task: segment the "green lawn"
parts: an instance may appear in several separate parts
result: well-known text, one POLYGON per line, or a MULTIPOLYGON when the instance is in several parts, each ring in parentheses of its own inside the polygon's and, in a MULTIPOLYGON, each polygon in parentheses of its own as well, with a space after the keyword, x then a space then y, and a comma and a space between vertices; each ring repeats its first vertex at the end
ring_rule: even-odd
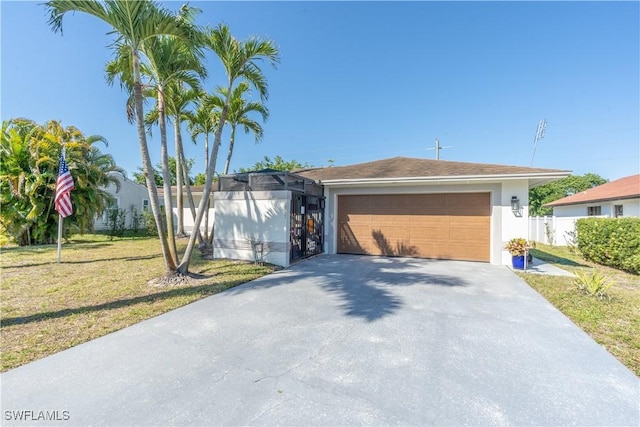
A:
MULTIPOLYGON (((57 249, 55 245, 24 248, 3 248, 0 259, 1 275, 1 312, 0 337, 1 371, 5 371, 120 329, 261 276, 273 271, 272 266, 258 266, 251 263, 223 260, 203 260, 196 251, 190 269, 200 277, 176 286, 164 287, 152 286, 148 282, 165 272, 158 239, 134 238, 110 240, 104 235, 86 235, 73 238, 62 248, 62 264, 57 264, 57 249)), ((181 251, 186 245, 186 239, 178 242, 181 251)))
POLYGON ((588 262, 565 247, 555 247, 539 244, 532 252, 534 257, 545 260, 557 266, 572 272, 600 270, 607 279, 614 282, 614 286, 607 291, 609 298, 601 300, 580 292, 575 285, 575 279, 570 277, 550 276, 527 273, 519 273, 522 278, 595 340, 602 345, 638 376, 640 376, 640 277, 622 271, 588 262))

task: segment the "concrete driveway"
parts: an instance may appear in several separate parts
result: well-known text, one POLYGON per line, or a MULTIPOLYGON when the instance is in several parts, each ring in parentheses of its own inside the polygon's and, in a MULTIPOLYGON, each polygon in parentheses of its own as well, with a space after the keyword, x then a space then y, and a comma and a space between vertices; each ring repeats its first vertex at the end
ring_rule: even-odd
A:
POLYGON ((287 269, 1 375, 3 425, 19 424, 14 419, 27 416, 29 425, 630 425, 639 425, 640 380, 505 267, 476 263, 337 255, 316 257, 287 269))

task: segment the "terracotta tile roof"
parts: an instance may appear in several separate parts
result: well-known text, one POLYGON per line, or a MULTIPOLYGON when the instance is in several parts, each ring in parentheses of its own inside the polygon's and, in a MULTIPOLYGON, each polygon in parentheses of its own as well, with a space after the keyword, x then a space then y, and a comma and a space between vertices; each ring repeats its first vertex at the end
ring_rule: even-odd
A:
POLYGON ((303 169, 292 172, 319 181, 362 179, 434 177, 479 176, 511 175, 555 173, 570 172, 563 170, 525 167, 437 160, 402 157, 395 157, 387 159, 345 166, 339 166, 320 168, 303 169))
POLYGON ((619 179, 587 190, 555 201, 544 205, 546 207, 560 206, 602 201, 615 200, 634 198, 640 198, 640 174, 637 174, 619 179))

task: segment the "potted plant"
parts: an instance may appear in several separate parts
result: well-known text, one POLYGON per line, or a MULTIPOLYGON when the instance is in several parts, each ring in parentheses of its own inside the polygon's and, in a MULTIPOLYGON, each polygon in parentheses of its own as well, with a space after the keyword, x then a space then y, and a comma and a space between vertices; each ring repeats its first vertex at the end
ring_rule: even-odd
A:
POLYGON ((506 244, 505 248, 512 256, 512 265, 514 269, 524 269, 524 257, 528 255, 528 251, 533 247, 533 243, 524 238, 513 238, 506 244))

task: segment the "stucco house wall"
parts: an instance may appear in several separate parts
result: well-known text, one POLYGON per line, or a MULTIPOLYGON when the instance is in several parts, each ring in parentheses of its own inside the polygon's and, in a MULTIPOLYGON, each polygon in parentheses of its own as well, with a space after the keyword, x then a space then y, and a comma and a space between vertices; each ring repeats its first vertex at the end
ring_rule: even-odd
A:
POLYGON ((588 208, 594 206, 601 206, 601 216, 611 217, 615 217, 615 212, 614 207, 617 205, 623 205, 623 217, 640 217, 640 198, 636 199, 630 199, 609 201, 591 202, 588 203, 553 207, 553 215, 559 217, 588 217, 588 208))
POLYGON ((393 184, 367 185, 325 186, 326 205, 325 236, 325 253, 333 254, 337 253, 337 203, 339 195, 376 194, 405 194, 489 192, 491 196, 491 208, 490 263, 500 265, 511 265, 511 256, 503 248, 507 241, 514 237, 527 237, 528 229, 528 180, 523 179, 500 182, 472 184, 404 185, 393 184), (521 208, 517 215, 511 210, 511 199, 514 195, 519 198, 521 208))
POLYGON ((233 191, 231 192, 216 192, 214 220, 216 225, 214 239, 214 257, 235 259, 254 260, 254 250, 251 243, 262 243, 264 247, 263 261, 287 267, 290 262, 290 241, 289 230, 291 203, 291 191, 233 191))

